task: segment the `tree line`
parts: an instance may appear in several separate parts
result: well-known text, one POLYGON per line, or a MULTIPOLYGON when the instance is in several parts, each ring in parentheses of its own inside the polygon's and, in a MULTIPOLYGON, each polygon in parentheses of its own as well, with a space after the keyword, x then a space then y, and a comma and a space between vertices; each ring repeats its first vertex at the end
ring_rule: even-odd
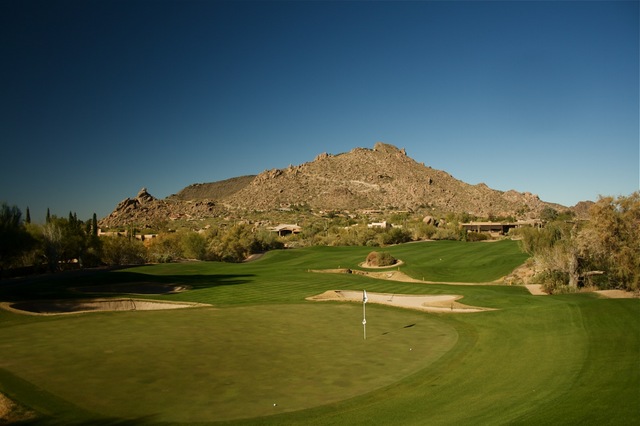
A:
MULTIPOLYGON (((130 265, 148 262, 167 262, 188 259, 241 262, 252 254, 285 247, 301 247, 314 245, 343 246, 353 245, 379 247, 424 239, 477 241, 488 237, 484 234, 464 231, 458 224, 476 219, 465 214, 450 214, 431 222, 406 212, 393 214, 388 218, 396 227, 370 227, 364 218, 356 219, 338 215, 310 219, 303 224, 301 233, 281 237, 265 228, 246 222, 214 227, 196 232, 190 229, 172 231, 165 229, 154 238, 143 241, 135 238, 133 227, 121 237, 99 237, 96 215, 86 221, 79 220, 74 212, 66 217, 58 217, 47 212, 45 225, 31 224, 29 209, 24 220, 19 208, 3 203, 0 213, 0 270, 26 268, 39 271, 107 265, 130 265)), ((591 207, 589 221, 576 221, 571 213, 559 213, 547 207, 541 216, 547 223, 544 228, 525 227, 514 230, 512 236, 519 238, 522 250, 529 254, 537 272, 535 280, 545 285, 550 292, 573 291, 582 286, 639 290, 640 276, 640 193, 636 192, 629 196, 602 197, 591 207)))
POLYGON ((233 262, 240 262, 251 254, 284 247, 283 243, 274 233, 256 229, 247 224, 240 224, 224 229, 214 229, 201 233, 185 230, 161 233, 157 237, 145 241, 135 238, 132 228, 122 236, 99 237, 96 214, 88 221, 79 220, 76 214, 70 212, 68 217, 58 217, 47 212, 45 225, 31 224, 28 208, 25 220, 19 208, 3 203, 0 209, 0 273, 7 275, 9 269, 12 273, 51 272, 73 268, 92 267, 102 265, 132 265, 150 262, 169 262, 181 259, 214 260, 233 262))
POLYGON ((601 197, 590 209, 588 221, 564 220, 556 217, 543 228, 520 228, 517 232, 523 250, 531 255, 537 273, 534 277, 535 281, 544 285, 547 291, 554 292, 574 291, 580 287, 594 287, 604 289, 622 289, 637 292, 640 288, 640 191, 627 196, 611 197, 601 197))
POLYGON ((101 263, 101 242, 98 236, 97 219, 95 213, 92 219, 85 221, 79 220, 75 213, 70 212, 67 218, 52 215, 47 211, 46 221, 44 225, 31 224, 30 213, 27 208, 25 221, 22 220, 22 212, 15 206, 9 206, 4 202, 0 208, 0 271, 8 269, 31 268, 34 272, 59 270, 75 265, 79 267, 96 266, 101 263))

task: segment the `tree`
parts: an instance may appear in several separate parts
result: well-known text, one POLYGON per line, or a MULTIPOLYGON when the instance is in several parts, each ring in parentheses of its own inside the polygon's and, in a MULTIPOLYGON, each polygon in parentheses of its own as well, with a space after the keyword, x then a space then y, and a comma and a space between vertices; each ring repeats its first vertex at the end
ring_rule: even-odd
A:
POLYGON ((70 212, 67 218, 60 218, 54 215, 50 217, 41 230, 42 236, 41 240, 43 252, 51 271, 55 271, 66 264, 77 263, 80 267, 89 266, 94 266, 99 264, 101 249, 101 242, 99 237, 92 235, 90 228, 89 222, 83 222, 77 219, 77 214, 70 212))
POLYGON ((545 207, 544 207, 540 214, 540 219, 545 222, 551 222, 557 219, 558 217, 558 212, 554 209, 548 206, 547 206, 545 207))
POLYGON ((282 248, 283 244, 273 234, 266 231, 258 231, 249 225, 243 224, 238 224, 224 231, 216 230, 210 233, 209 238, 208 253, 211 258, 228 262, 242 262, 251 254, 273 249, 282 248))
POLYGON ((585 260, 586 266, 591 269, 596 269, 605 272, 608 287, 636 290, 640 289, 640 192, 636 192, 627 197, 623 196, 617 198, 609 197, 602 197, 590 208, 590 221, 579 234, 577 250, 585 260))
POLYGON ((62 229, 58 223, 50 218, 49 219, 42 229, 43 245, 43 251, 50 271, 53 272, 57 270, 59 266, 59 262, 62 252, 62 229))
POLYGON ((406 242, 411 241, 411 234, 407 231, 401 228, 395 227, 391 227, 393 228, 386 229, 378 235, 378 241, 380 245, 387 245, 398 244, 406 242))
POLYGON ((0 211, 0 271, 6 267, 11 267, 15 259, 27 251, 34 241, 30 234, 28 233, 21 220, 21 212, 17 206, 10 206, 3 202, 0 211))
POLYGON ((206 258, 207 250, 207 243, 205 237, 201 234, 197 232, 193 232, 189 231, 182 234, 180 243, 184 257, 191 259, 203 260, 206 258))
POLYGON ((640 289, 640 192, 636 192, 627 197, 602 197, 591 207, 589 221, 583 225, 578 222, 567 222, 559 219, 549 223, 543 229, 529 228, 522 228, 518 232, 521 237, 521 246, 523 250, 532 255, 537 266, 542 272, 536 278, 546 285, 548 290, 553 291, 565 286, 573 290, 581 285, 622 289, 636 291, 640 289))
POLYGON ((142 242, 136 239, 121 237, 104 237, 102 241, 102 246, 103 250, 102 259, 107 265, 126 265, 141 264, 145 263, 146 250, 142 242))
POLYGON ((247 258, 251 251, 250 249, 253 242, 251 234, 251 229, 248 225, 240 224, 232 227, 225 232, 218 238, 211 241, 209 245, 209 250, 215 259, 230 262, 240 262, 247 258))
POLYGON ((533 257, 537 269, 541 271, 535 278, 545 285, 547 290, 551 291, 564 286, 574 289, 578 286, 580 261, 578 252, 576 248, 577 225, 559 220, 548 223, 544 228, 526 227, 518 229, 514 234, 519 235, 521 249, 533 257))
POLYGON ((82 222, 77 219, 77 214, 73 212, 69 212, 69 217, 67 221, 65 221, 61 218, 55 218, 61 228, 63 236, 62 245, 63 250, 61 254, 61 260, 67 263, 77 261, 81 267, 83 266, 85 254, 88 247, 88 235, 85 230, 82 222))
POLYGON ((175 233, 163 233, 154 238, 149 242, 147 244, 148 256, 151 262, 166 263, 171 262, 182 257, 181 237, 175 233))
POLYGON ((92 217, 91 230, 91 234, 94 236, 98 236, 98 230, 97 217, 95 212, 94 212, 92 217))
POLYGON ((29 224, 31 223, 31 219, 29 207, 28 208, 27 206, 26 213, 25 223, 29 224))

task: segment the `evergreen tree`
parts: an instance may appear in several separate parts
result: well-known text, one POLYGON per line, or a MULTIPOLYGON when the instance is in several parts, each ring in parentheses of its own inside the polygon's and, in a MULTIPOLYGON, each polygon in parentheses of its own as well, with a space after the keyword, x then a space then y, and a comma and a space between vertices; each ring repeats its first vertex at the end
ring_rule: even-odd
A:
POLYGON ((46 222, 48 225, 51 221, 50 209, 48 208, 47 209, 46 218, 46 222))
POLYGON ((30 212, 29 207, 27 207, 26 212, 26 214, 25 223, 30 224, 31 222, 30 212))
POLYGON ((97 218, 96 213, 93 213, 92 220, 92 226, 91 231, 93 236, 97 236, 98 235, 98 231, 97 218))

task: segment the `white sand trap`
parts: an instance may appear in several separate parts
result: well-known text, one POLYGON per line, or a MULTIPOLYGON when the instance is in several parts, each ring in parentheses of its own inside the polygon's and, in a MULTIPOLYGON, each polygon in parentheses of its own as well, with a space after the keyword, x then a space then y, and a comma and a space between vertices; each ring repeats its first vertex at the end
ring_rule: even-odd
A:
POLYGON ((120 298, 118 299, 101 299, 79 300, 50 300, 15 302, 4 302, 0 303, 0 307, 13 312, 32 315, 55 315, 88 312, 111 311, 141 311, 175 309, 209 306, 209 305, 200 303, 182 302, 171 302, 126 298, 120 298))
POLYGON ((594 292, 603 297, 610 298, 639 298, 640 296, 638 293, 631 292, 622 290, 598 290, 594 292))
POLYGON ((529 285, 525 285, 525 286, 532 295, 549 295, 543 290, 543 286, 539 284, 527 284, 529 285))
MULTIPOLYGON (((455 313, 468 313, 495 310, 490 308, 475 307, 462 304, 456 301, 464 296, 457 295, 413 295, 367 292, 368 302, 424 311, 432 312, 455 313)), ((362 302, 363 296, 363 291, 341 290, 330 290, 321 294, 307 298, 307 300, 316 301, 341 301, 362 302)))

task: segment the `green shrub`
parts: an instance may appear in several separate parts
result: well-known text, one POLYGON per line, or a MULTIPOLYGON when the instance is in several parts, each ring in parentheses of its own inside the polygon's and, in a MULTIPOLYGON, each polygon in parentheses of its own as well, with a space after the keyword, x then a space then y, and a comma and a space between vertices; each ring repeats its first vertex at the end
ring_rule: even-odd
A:
POLYGON ((165 233, 159 235, 159 236, 150 240, 147 245, 148 251, 148 257, 150 261, 160 263, 169 263, 177 259, 182 258, 181 237, 175 233, 165 233))
POLYGON ((438 228, 434 235, 431 237, 435 240, 457 240, 459 239, 459 235, 457 231, 453 229, 447 227, 445 228, 438 228))
POLYGON ((102 259, 105 264, 110 265, 123 265, 144 264, 145 262, 147 252, 145 247, 141 241, 124 237, 104 237, 102 240, 102 259))
POLYGON ((182 235, 180 241, 183 256, 189 259, 205 260, 207 252, 207 242, 205 238, 202 234, 195 232, 187 232, 182 235))
POLYGON ((489 235, 485 233, 477 232, 467 232, 465 236, 465 240, 469 242, 484 241, 489 239, 489 235))

